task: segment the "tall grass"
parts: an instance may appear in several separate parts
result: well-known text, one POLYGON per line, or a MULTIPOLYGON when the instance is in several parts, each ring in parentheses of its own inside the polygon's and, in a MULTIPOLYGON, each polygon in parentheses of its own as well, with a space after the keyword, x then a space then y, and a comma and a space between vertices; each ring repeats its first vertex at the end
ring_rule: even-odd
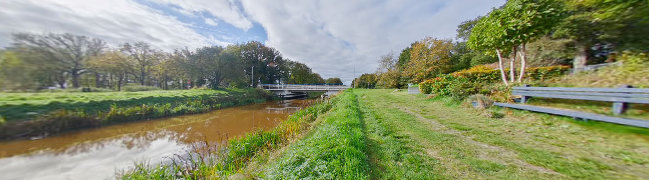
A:
POLYGON ((368 165, 367 157, 365 153, 366 149, 365 138, 358 102, 355 95, 351 89, 339 96, 339 102, 335 104, 331 111, 325 116, 321 124, 314 130, 312 134, 292 145, 286 153, 278 160, 268 168, 264 174, 265 178, 272 179, 367 179, 368 165))
POLYGON ((236 173, 241 169, 245 167, 249 161, 262 151, 267 151, 275 149, 292 141, 300 134, 304 133, 312 122, 319 116, 330 110, 338 98, 334 98, 330 100, 318 101, 312 105, 293 114, 287 119, 274 128, 266 131, 260 130, 250 133, 243 137, 222 142, 218 145, 211 145, 207 141, 198 146, 193 146, 192 150, 182 155, 176 155, 171 158, 171 163, 150 165, 145 163, 138 163, 134 168, 120 174, 122 179, 205 179, 224 178, 236 173))

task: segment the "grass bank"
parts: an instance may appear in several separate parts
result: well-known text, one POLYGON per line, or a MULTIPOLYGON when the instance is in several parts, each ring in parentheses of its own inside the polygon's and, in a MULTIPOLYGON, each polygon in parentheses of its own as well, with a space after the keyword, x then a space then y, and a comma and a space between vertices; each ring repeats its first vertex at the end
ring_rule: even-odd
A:
POLYGON ((274 151, 296 140, 311 129, 314 124, 316 119, 329 111, 341 98, 336 97, 329 100, 322 100, 314 102, 312 105, 293 114, 287 119, 271 130, 265 131, 258 131, 248 134, 242 138, 232 139, 225 142, 221 142, 220 145, 206 142, 198 144, 184 155, 170 158, 171 162, 163 164, 152 164, 141 163, 137 164, 135 168, 122 173, 120 178, 125 179, 208 179, 228 178, 236 174, 241 174, 250 161, 266 154, 271 151, 274 151))
POLYGON ((0 126, 0 139, 12 139, 39 136, 46 136, 76 129, 96 127, 118 123, 187 114, 199 113, 230 106, 247 104, 255 102, 265 101, 271 97, 266 91, 254 89, 229 89, 225 90, 190 90, 168 91, 124 92, 63 93, 3 93, 0 97, 0 114, 5 120, 0 126))
POLYGON ((455 100, 441 97, 430 99, 423 95, 408 95, 405 91, 379 90, 358 90, 359 102, 369 116, 364 120, 368 125, 368 133, 379 132, 384 129, 390 133, 375 133, 369 136, 371 169, 375 178, 407 177, 433 179, 608 179, 648 179, 649 174, 646 170, 649 166, 649 130, 596 122, 580 122, 567 118, 507 109, 494 109, 495 113, 504 114, 503 118, 492 118, 491 112, 465 107, 455 100), (418 158, 407 158, 413 156, 418 158))
POLYGON ((303 139, 293 144, 274 162, 270 164, 261 175, 264 179, 367 179, 368 163, 366 153, 366 148, 364 126, 361 118, 361 114, 356 96, 351 89, 336 98, 339 99, 328 114, 324 116, 321 123, 307 136, 303 139))

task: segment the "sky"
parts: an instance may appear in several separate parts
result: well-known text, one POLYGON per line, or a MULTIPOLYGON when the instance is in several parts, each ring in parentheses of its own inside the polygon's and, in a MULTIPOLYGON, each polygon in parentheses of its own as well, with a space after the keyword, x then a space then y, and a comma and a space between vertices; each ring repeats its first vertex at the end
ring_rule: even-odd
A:
POLYGON ((391 52, 397 54, 413 42, 428 36, 446 39, 454 39, 456 27, 462 22, 487 13, 493 8, 504 4, 506 0, 187 0, 183 1, 175 0, 0 0, 0 47, 8 47, 11 43, 11 34, 20 32, 37 33, 73 33, 102 39, 114 47, 122 43, 144 41, 162 50, 169 51, 180 48, 194 48, 213 45, 223 46, 251 41, 259 41, 280 51, 284 57, 304 63, 325 78, 340 77, 347 85, 354 78, 363 73, 372 73, 376 71, 379 57, 391 52))

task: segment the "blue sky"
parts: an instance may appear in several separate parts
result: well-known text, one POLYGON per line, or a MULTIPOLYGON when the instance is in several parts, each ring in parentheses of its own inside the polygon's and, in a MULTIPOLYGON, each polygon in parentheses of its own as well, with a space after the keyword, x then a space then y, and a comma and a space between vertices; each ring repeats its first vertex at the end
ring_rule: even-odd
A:
POLYGON ((71 33, 100 38, 106 41, 113 47, 123 43, 141 41, 149 43, 162 50, 169 51, 180 48, 193 48, 212 45, 225 45, 250 41, 259 41, 280 51, 284 57, 307 64, 324 77, 340 77, 346 83, 363 73, 371 73, 375 71, 379 57, 391 52, 397 54, 404 48, 413 42, 427 36, 450 39, 455 38, 455 28, 461 22, 489 12, 492 8, 504 4, 505 0, 353 0, 173 0, 1 0, 0 5, 0 47, 7 47, 11 42, 11 33, 21 32, 40 33, 71 33))
MULTIPOLYGON (((252 22, 253 26, 248 29, 241 29, 223 21, 213 15, 209 11, 193 12, 189 14, 177 11, 183 7, 172 4, 164 4, 156 2, 144 0, 137 0, 136 2, 149 7, 153 9, 158 10, 164 15, 174 17, 180 21, 187 24, 186 26, 195 31, 199 34, 206 37, 212 37, 220 41, 231 43, 243 43, 253 41, 265 42, 267 39, 266 32, 262 26, 258 23, 252 22)), ((213 45, 223 45, 219 43, 213 43, 213 45)))

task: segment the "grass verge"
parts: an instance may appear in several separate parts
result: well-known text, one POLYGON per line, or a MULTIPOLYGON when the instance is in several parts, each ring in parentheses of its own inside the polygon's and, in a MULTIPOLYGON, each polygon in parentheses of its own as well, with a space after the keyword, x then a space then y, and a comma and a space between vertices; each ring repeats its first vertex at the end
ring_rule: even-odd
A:
POLYGON ((356 97, 352 90, 349 90, 338 97, 339 100, 312 133, 301 140, 291 145, 287 151, 274 163, 270 164, 262 176, 267 179, 310 179, 314 178, 321 179, 367 179, 368 166, 364 129, 360 111, 356 97))
POLYGON ((244 137, 223 142, 219 145, 211 145, 207 142, 196 145, 184 155, 171 157, 171 163, 150 165, 145 163, 140 163, 136 164, 135 168, 122 173, 120 177, 124 179, 202 179, 225 178, 238 173, 241 173, 243 168, 257 155, 276 149, 293 141, 301 134, 308 130, 311 122, 315 121, 316 118, 329 111, 339 98, 334 98, 330 100, 316 102, 315 104, 308 107, 293 114, 287 119, 271 130, 265 131, 258 131, 248 134, 244 137))

